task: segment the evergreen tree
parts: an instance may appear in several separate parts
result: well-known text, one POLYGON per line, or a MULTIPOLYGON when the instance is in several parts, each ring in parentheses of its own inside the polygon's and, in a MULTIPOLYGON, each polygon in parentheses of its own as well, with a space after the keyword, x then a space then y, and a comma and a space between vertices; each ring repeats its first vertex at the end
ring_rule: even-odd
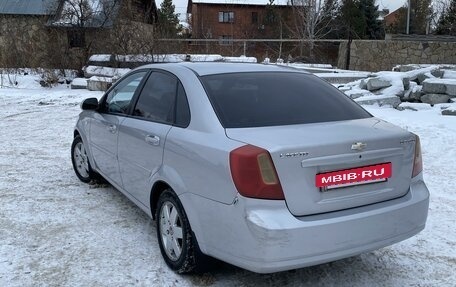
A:
POLYGON ((177 37, 177 33, 179 32, 179 23, 178 14, 175 13, 175 5, 172 4, 172 0, 164 0, 161 4, 158 13, 158 20, 161 33, 161 36, 167 38, 173 38, 177 37))
POLYGON ((341 26, 341 36, 347 39, 361 39, 363 36, 366 29, 366 24, 364 20, 363 13, 359 9, 359 0, 342 0, 340 8, 338 14, 337 21, 341 26))
POLYGON ((378 5, 375 5, 375 0, 360 0, 358 4, 359 9, 363 16, 365 30, 361 38, 368 39, 380 39, 384 38, 384 31, 382 23, 378 20, 379 14, 378 5))
MULTIPOLYGON (((410 19, 410 34, 428 34, 430 27, 430 19, 433 12, 432 7, 432 0, 411 0, 410 19)), ((408 3, 404 7, 400 8, 398 17, 396 22, 391 28, 391 33, 406 33, 408 3)))
POLYGON ((439 20, 436 31, 437 34, 448 35, 456 36, 456 0, 451 0, 450 4, 446 10, 444 11, 439 20))
POLYGON ((342 36, 351 39, 351 38, 358 39, 380 39, 384 38, 384 31, 382 23, 378 20, 379 16, 378 5, 375 5, 375 0, 342 0, 338 15, 338 23, 342 23, 343 31, 342 36))

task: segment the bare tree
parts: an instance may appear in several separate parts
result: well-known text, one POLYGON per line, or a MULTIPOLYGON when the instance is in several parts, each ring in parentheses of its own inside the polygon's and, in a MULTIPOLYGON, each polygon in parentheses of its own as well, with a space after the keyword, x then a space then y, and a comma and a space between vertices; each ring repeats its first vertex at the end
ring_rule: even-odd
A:
MULTIPOLYGON (((440 30, 441 26, 442 25, 439 25, 446 13, 450 8, 454 1, 455 0, 433 0, 432 4, 433 6, 432 14, 431 14, 429 23, 430 25, 431 30, 440 30)), ((456 29, 456 26, 455 28, 452 29, 456 29)), ((436 32, 439 33, 439 31, 436 32)))
POLYGON ((331 17, 327 17, 329 12, 335 9, 338 1, 325 0, 327 1, 319 0, 291 0, 291 3, 293 11, 293 25, 290 29, 296 38, 302 39, 301 46, 301 55, 302 53, 302 47, 305 41, 309 41, 310 58, 314 57, 315 40, 325 38, 331 31, 330 27, 331 21, 327 21, 331 17))

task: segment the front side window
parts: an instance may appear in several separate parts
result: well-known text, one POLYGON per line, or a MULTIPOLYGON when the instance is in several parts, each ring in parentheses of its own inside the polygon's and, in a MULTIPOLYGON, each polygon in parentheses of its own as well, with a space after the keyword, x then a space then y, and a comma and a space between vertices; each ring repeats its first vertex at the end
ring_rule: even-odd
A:
POLYGON ((313 75, 301 73, 281 72, 253 72, 249 73, 236 73, 209 75, 200 77, 214 109, 222 125, 226 128, 238 128, 271 126, 301 124, 349 120, 371 117, 371 115, 333 86, 313 75))
POLYGON ((131 75, 122 80, 110 91, 106 98, 104 105, 103 110, 111 113, 122 114, 127 114, 132 99, 142 80, 148 72, 144 71, 142 72, 138 72, 131 75))
POLYGON ((219 22, 222 23, 233 23, 234 21, 234 12, 230 11, 223 11, 219 12, 219 22))
POLYGON ((178 80, 173 76, 159 72, 153 72, 147 80, 142 90, 133 112, 134 116, 162 123, 173 124, 174 120, 174 111, 177 89, 178 80))

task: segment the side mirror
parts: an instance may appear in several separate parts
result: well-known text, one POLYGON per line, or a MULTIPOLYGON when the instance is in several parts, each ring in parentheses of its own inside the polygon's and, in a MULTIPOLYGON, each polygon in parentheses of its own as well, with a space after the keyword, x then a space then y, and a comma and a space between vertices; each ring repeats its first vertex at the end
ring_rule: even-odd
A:
POLYGON ((86 98, 81 104, 81 109, 84 110, 94 110, 98 109, 98 100, 95 98, 86 98))

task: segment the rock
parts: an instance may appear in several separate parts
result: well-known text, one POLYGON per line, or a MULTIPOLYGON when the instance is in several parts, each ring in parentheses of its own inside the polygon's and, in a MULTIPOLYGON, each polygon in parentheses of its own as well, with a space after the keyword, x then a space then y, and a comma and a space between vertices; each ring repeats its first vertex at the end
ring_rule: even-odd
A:
POLYGON ((446 94, 450 96, 451 97, 456 97, 456 83, 447 83, 446 86, 446 94))
POLYGON ((434 70, 432 70, 431 73, 434 77, 439 78, 443 78, 445 71, 438 69, 434 70))
POLYGON ((410 89, 406 91, 405 91, 403 96, 399 98, 401 98, 401 101, 408 101, 410 98, 410 94, 411 96, 412 90, 410 89))
POLYGON ((421 100, 421 97, 425 94, 420 90, 416 90, 418 91, 412 91, 409 97, 410 99, 415 100, 421 100))
POLYGON ((372 78, 367 80, 367 89, 370 91, 375 91, 383 88, 390 87, 392 84, 388 81, 377 78, 372 78))
POLYGON ((456 109, 447 109, 442 111, 442 115, 456 116, 456 109))
POLYGON ((417 83, 421 85, 422 85, 422 84, 426 79, 430 78, 429 76, 423 73, 424 74, 419 74, 417 77, 417 83))
POLYGON ((337 87, 340 91, 345 92, 350 91, 351 89, 351 87, 342 85, 337 87))
POLYGON ((410 78, 403 78, 402 80, 404 88, 404 90, 409 90, 410 88, 410 78))
POLYGON ((401 66, 397 66, 393 68, 393 71, 402 72, 407 72, 418 69, 418 67, 413 65, 399 65, 401 66))
POLYGON ((428 81, 426 79, 423 83, 423 92, 429 94, 445 94, 446 90, 446 86, 445 83, 441 83, 432 81, 428 81))
POLYGON ((390 96, 386 97, 377 97, 379 98, 371 97, 364 97, 367 99, 363 99, 363 97, 359 98, 355 100, 358 104, 363 105, 372 105, 377 104, 380 106, 388 105, 393 107, 396 108, 401 104, 401 101, 399 97, 395 96, 390 96))
POLYGON ((356 93, 352 94, 347 95, 352 99, 356 99, 361 97, 365 95, 364 93, 356 93))
POLYGON ((40 80, 39 83, 41 87, 50 87, 51 86, 48 82, 44 80, 40 80))
POLYGON ((442 94, 426 94, 421 97, 421 101, 424 103, 427 103, 433 105, 443 103, 448 103, 448 102, 450 98, 448 95, 442 94))
MULTIPOLYGON (((412 82, 409 83, 409 89, 408 89, 404 91, 404 96, 400 99, 403 101, 407 101, 411 99, 412 98, 412 94, 418 90, 417 83, 416 83, 412 81, 412 82)), ((421 95, 420 96, 421 98, 421 95)))
POLYGON ((416 108, 408 106, 403 106, 405 107, 398 107, 398 109, 403 111, 404 110, 418 111, 416 108))
POLYGON ((366 79, 365 81, 364 79, 360 81, 359 88, 362 89, 367 90, 367 84, 366 79))
POLYGON ((410 101, 411 100, 415 100, 419 101, 424 94, 422 91, 422 86, 420 86, 414 82, 412 82, 411 85, 411 92, 409 96, 410 101))

